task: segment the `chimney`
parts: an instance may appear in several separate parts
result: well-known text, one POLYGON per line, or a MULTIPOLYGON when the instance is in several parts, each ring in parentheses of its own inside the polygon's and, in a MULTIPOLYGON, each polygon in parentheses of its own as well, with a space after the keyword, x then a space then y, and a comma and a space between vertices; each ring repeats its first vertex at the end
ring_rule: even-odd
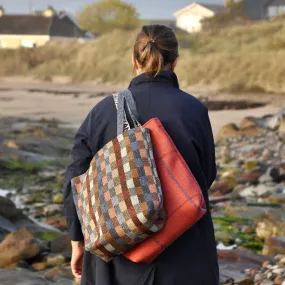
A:
POLYGON ((3 7, 1 5, 0 8, 0 17, 4 15, 5 13, 5 11, 3 7))

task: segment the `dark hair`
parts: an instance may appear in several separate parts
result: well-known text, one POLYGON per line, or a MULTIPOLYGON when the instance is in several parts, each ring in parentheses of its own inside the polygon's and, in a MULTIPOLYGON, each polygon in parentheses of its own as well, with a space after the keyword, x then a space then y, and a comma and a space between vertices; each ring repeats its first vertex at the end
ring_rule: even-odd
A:
POLYGON ((178 58, 178 42, 174 31, 170 28, 166 26, 162 25, 147 25, 149 26, 144 26, 138 35, 134 47, 134 57, 138 63, 142 68, 144 72, 149 73, 155 73, 156 76, 166 65, 171 64, 178 58))

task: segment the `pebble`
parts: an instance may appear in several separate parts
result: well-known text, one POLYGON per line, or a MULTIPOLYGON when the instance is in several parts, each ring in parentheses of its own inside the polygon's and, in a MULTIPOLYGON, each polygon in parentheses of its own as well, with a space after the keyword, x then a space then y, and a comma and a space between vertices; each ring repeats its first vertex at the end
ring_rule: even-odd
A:
POLYGON ((56 194, 53 198, 52 200, 54 204, 61 204, 65 201, 64 200, 63 194, 59 193, 60 194, 56 194))
POLYGON ((257 273, 255 276, 254 280, 255 282, 260 281, 265 279, 265 276, 261 273, 257 273))
POLYGON ((270 261, 269 260, 265 260, 267 261, 264 261, 262 266, 264 267, 268 267, 270 265, 270 261))
POLYGON ((44 215, 49 216, 51 216, 62 212, 62 206, 57 204, 52 204, 47 206, 43 209, 43 211, 44 215))
POLYGON ((252 227, 248 226, 245 226, 242 228, 242 232, 245 233, 253 233, 255 231, 252 227))
POLYGON ((282 275, 284 272, 284 268, 277 268, 279 269, 274 269, 273 272, 274 273, 278 275, 282 275))
POLYGON ((272 272, 268 272, 266 276, 268 278, 266 279, 271 279, 273 277, 273 273, 272 272))
POLYGON ((283 257, 280 261, 281 264, 285 265, 285 257, 283 257))
POLYGON ((277 285, 281 285, 282 283, 285 279, 284 277, 279 276, 277 277, 276 277, 274 281, 277 285))
POLYGON ((50 267, 54 267, 58 266, 63 265, 65 261, 65 257, 62 255, 56 255, 54 256, 48 256, 46 260, 47 266, 50 267))
POLYGON ((47 268, 47 264, 44 262, 36 262, 38 263, 33 263, 32 266, 36 271, 42 271, 46 269, 47 268))

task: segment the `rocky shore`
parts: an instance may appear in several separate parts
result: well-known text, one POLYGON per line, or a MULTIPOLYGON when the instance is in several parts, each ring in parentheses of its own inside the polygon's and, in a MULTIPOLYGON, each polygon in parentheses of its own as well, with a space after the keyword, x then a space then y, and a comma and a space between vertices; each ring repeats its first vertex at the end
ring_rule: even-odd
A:
MULTIPOLYGON (((211 209, 215 227, 221 274, 221 284, 260 285, 285 285, 285 112, 260 118, 244 118, 238 126, 231 124, 224 126, 217 137, 216 149, 218 176, 210 191, 211 209)), ((74 284, 69 265, 71 254, 70 242, 66 232, 66 223, 63 210, 63 198, 61 191, 65 168, 69 161, 69 157, 74 131, 57 120, 34 120, 18 118, 3 118, 0 122, 0 284, 6 285, 74 284)))

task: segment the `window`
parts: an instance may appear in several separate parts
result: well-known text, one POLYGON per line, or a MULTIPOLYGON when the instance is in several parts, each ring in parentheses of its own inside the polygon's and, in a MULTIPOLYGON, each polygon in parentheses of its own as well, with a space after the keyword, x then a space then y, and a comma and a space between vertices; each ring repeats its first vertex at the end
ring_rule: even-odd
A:
POLYGON ((270 18, 274 17, 278 15, 285 14, 285 5, 281 5, 277 6, 269 6, 267 9, 267 13, 269 18, 270 18))
POLYGON ((34 48, 35 46, 35 42, 32 40, 21 40, 21 47, 28 48, 34 48))

